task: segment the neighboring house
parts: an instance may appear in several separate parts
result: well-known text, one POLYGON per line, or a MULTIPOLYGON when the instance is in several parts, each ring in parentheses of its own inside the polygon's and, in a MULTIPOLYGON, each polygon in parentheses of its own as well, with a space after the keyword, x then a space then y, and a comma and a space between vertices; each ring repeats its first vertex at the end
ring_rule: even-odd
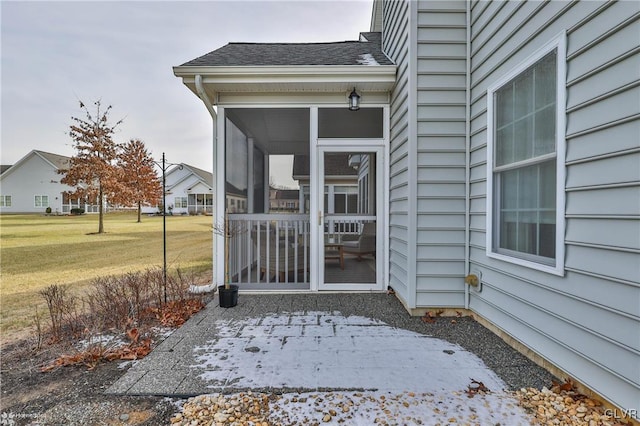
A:
POLYGON ((3 170, 0 176, 0 213, 45 213, 49 207, 52 214, 69 214, 72 208, 83 208, 87 212, 97 211, 97 206, 87 204, 76 199, 70 199, 64 192, 74 190, 70 186, 61 184, 60 180, 63 176, 57 171, 66 169, 69 165, 70 157, 37 150, 33 150, 15 164, 3 170))
MULTIPOLYGON (((225 155, 240 134, 248 143, 242 168, 250 197, 267 187, 260 178, 268 154, 309 155, 309 209, 298 219, 305 224, 292 247, 310 257, 308 280, 294 285, 311 290, 383 291, 390 285, 410 313, 418 315, 432 308, 464 309, 522 351, 562 376, 569 376, 623 409, 637 410, 640 399, 640 81, 640 2, 560 1, 538 2, 374 1, 370 33, 361 33, 359 41, 334 43, 232 43, 173 69, 175 74, 202 100, 214 120, 215 206, 224 203, 225 155), (344 215, 343 220, 376 222, 375 275, 370 283, 326 281, 323 244, 327 218, 334 219, 324 204, 328 153, 369 153, 368 175, 378 195, 367 215, 344 215)), ((249 207, 248 214, 233 218, 268 230, 278 219, 249 207)), ((222 283, 223 240, 216 236, 215 278, 222 283)), ((286 282, 261 283, 263 289, 290 288, 286 282)), ((252 273, 240 287, 253 288, 252 273)), ((243 265, 251 273, 252 263, 243 265)))
POLYGON ((248 204, 247 201, 247 190, 241 190, 231 184, 227 182, 226 186, 225 203, 226 208, 228 213, 246 213, 248 204))
MULTIPOLYGON (((351 161, 354 156, 347 153, 328 154, 324 163, 324 177, 325 183, 323 204, 326 212, 330 214, 353 214, 359 212, 358 199, 358 170, 351 161)), ((309 213, 310 205, 309 199, 310 193, 310 161, 309 156, 297 155, 294 157, 293 172, 293 179, 299 182, 300 190, 299 195, 300 213, 309 213)))
MULTIPOLYGON (((195 167, 183 163, 175 166, 166 172, 165 179, 167 209, 171 206, 173 214, 212 214, 213 196, 212 177, 211 173, 195 167)), ((153 211, 158 210, 155 207, 153 211)))
POLYGON ((300 205, 299 197, 300 191, 296 189, 284 189, 270 188, 269 205, 270 207, 269 212, 288 212, 297 213, 300 209, 299 205, 300 205))

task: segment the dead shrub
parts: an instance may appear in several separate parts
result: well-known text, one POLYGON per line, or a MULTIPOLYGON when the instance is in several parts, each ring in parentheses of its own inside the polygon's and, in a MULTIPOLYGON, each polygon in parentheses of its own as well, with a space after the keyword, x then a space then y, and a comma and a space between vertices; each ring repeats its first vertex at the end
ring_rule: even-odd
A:
POLYGON ((66 332, 72 336, 78 336, 81 332, 83 328, 80 321, 80 315, 77 309, 77 299, 75 296, 68 294, 66 287, 55 284, 53 284, 38 292, 46 302, 49 313, 51 336, 52 341, 61 341, 66 332))
MULTIPOLYGON (((151 338, 138 340, 141 333, 148 334, 151 327, 157 324, 167 327, 179 327, 190 317, 204 307, 201 295, 193 295, 189 293, 190 283, 198 279, 192 274, 187 274, 179 269, 165 277, 161 268, 151 268, 143 272, 133 272, 117 276, 113 275, 94 279, 83 297, 79 298, 69 294, 64 286, 52 285, 40 292, 47 303, 51 325, 49 342, 54 343, 61 342, 65 332, 70 339, 64 343, 72 343, 71 338, 88 340, 88 346, 80 345, 85 349, 79 349, 72 344, 72 354, 59 357, 56 361, 43 369, 45 372, 63 365, 83 364, 92 369, 100 360, 125 359, 136 359, 145 355, 151 349, 151 338), (101 339, 105 332, 112 336, 114 331, 127 335, 133 341, 125 349, 106 347, 101 339)), ((42 324, 42 318, 37 312, 34 321, 36 347, 40 349, 45 333, 42 324)))

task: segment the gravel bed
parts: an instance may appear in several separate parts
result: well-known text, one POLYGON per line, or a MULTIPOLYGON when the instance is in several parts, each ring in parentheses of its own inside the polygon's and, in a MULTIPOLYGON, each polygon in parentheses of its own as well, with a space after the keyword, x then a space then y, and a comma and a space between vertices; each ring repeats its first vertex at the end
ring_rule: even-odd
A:
POLYGON ((228 395, 215 394, 192 397, 182 406, 182 410, 171 418, 171 424, 177 426, 213 425, 218 426, 313 426, 341 424, 348 425, 431 425, 452 424, 484 426, 488 424, 513 426, 519 425, 578 426, 624 426, 628 424, 616 418, 597 401, 573 391, 553 391, 546 389, 525 388, 490 398, 490 392, 472 396, 460 393, 446 397, 431 394, 406 392, 396 395, 367 392, 337 392, 294 394, 240 393, 228 395), (528 414, 525 418, 517 412, 523 409, 528 414), (473 402, 478 402, 475 406, 468 407, 473 402))

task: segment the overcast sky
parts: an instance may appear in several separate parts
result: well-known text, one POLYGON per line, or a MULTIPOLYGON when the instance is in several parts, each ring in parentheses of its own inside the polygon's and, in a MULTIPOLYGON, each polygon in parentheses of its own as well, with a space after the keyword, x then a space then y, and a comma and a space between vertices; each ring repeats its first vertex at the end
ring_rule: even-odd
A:
POLYGON ((122 143, 134 138, 141 139, 157 160, 165 151, 168 162, 189 164, 207 170, 212 170, 211 119, 203 103, 173 75, 172 68, 231 42, 311 42, 357 40, 360 32, 368 31, 373 0, 329 1, 184 1, 31 2, 2 0, 0 4, 1 22, 1 164, 13 164, 34 149, 70 156, 74 154, 68 132, 72 117, 84 117, 78 101, 90 105, 100 98, 104 106, 112 105, 111 122, 124 119, 115 136, 116 142, 122 143))

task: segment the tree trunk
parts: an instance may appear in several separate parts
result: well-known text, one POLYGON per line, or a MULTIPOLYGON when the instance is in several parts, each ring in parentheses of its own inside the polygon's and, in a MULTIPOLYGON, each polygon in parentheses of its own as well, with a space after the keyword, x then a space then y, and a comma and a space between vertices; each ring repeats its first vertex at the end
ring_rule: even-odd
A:
POLYGON ((138 209, 137 210, 137 222, 140 223, 141 223, 141 204, 140 200, 137 204, 138 209))
POLYGON ((99 206, 99 227, 98 232, 99 234, 104 233, 103 216, 103 191, 101 186, 100 185, 99 192, 98 200, 99 206))

